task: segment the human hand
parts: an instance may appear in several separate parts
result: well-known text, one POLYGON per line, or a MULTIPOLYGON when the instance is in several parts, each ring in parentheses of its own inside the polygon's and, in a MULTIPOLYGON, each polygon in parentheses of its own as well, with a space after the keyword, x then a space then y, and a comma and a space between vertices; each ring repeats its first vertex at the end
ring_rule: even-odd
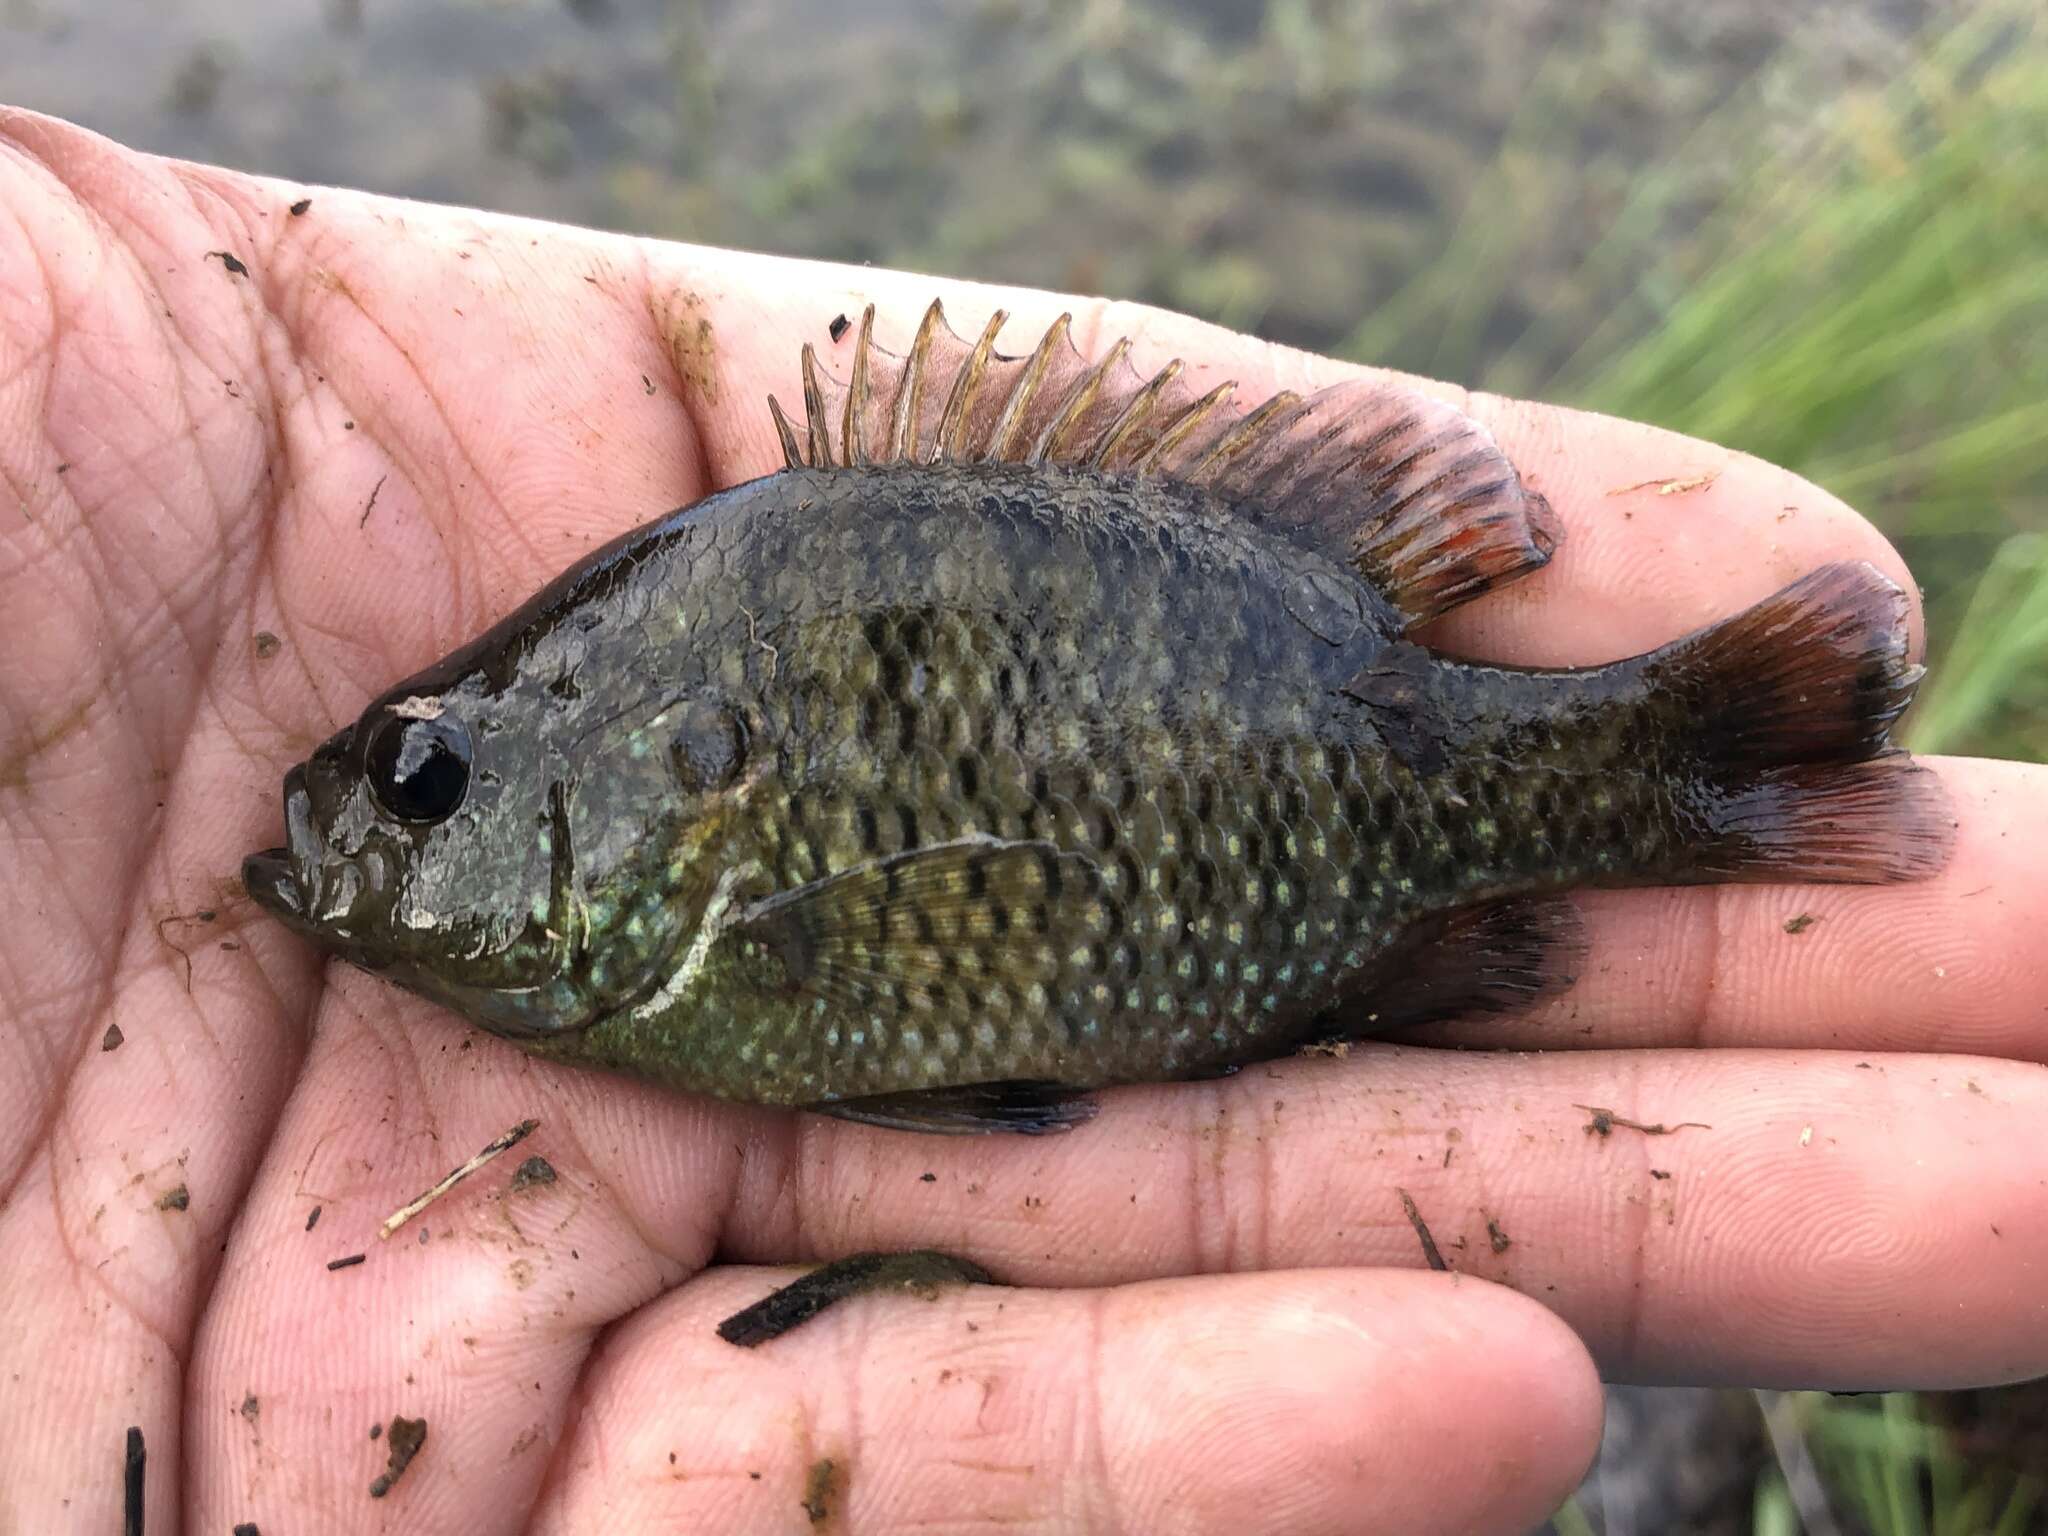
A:
MULTIPOLYGON (((1069 1532, 1519 1530, 1549 1511, 1593 1453, 1600 1412, 1590 1353, 1611 1377, 1855 1386, 1980 1383, 2048 1371, 2037 1278, 2048 1258, 2048 969, 2034 840, 2048 833, 2048 773, 1990 762, 1939 762, 1960 821, 1955 859, 1937 880, 1890 888, 1721 888, 1583 896, 1594 945, 1578 986, 1531 1017, 1432 1033, 1432 1042, 1563 1048, 1538 1056, 1383 1046, 1251 1069, 1226 1082, 1106 1094, 1101 1117, 1064 1138, 942 1141, 688 1099, 540 1063, 308 948, 238 896, 241 856, 276 840, 279 774, 380 688, 465 639, 596 542, 781 460, 763 402, 834 315, 877 303, 883 340, 898 349, 933 295, 966 326, 1001 304, 1013 344, 1072 307, 1079 341, 1130 332, 1141 369, 1175 355, 1250 392, 1327 382, 1350 370, 1134 307, 677 247, 323 190, 296 216, 301 189, 135 155, 46 118, 0 115, 0 530, 0 975, 0 1529, 112 1529, 125 1426, 146 1432, 149 1529, 810 1529, 809 1496, 846 1532, 1017 1526, 1069 1532), (744 1267, 912 1245, 964 1252, 1023 1288, 855 1302, 753 1353, 717 1340, 714 1323, 786 1277, 744 1267), (557 1180, 513 1191, 501 1162, 384 1243, 377 1222, 495 1134, 527 1117, 557 1180), (383 1502, 367 1493, 387 1457, 368 1429, 397 1415, 428 1420, 428 1444, 383 1502), (1459 1275, 1424 1274, 1404 1191, 1459 1275)), ((1447 620, 1432 638, 1466 654, 1568 664, 1626 656, 1736 609, 1832 558, 1900 562, 1854 513, 1778 469, 1632 424, 1445 391, 1487 422, 1568 527, 1551 567, 1447 620)))

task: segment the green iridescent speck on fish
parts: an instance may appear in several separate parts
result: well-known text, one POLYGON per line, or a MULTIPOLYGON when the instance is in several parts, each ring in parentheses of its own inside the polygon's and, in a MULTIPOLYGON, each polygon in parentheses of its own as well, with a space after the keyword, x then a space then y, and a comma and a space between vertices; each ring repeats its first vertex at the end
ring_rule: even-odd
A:
POLYGON ((1000 312, 972 344, 949 331, 935 303, 902 358, 881 351, 864 316, 845 383, 822 378, 806 347, 800 421, 771 403, 787 466, 648 524, 580 562, 486 635, 388 692, 285 779, 286 846, 246 861, 251 894, 314 940, 546 1057, 616 1070, 685 1090, 928 1130, 1051 1130, 1086 1115, 1094 1087, 1215 1075, 1317 1043, 1527 1003, 1566 985, 1583 948, 1568 889, 1739 881, 1883 882, 1925 876, 1946 858, 1950 824, 1938 785, 1888 740, 1921 675, 1906 659, 1906 597, 1866 564, 1828 565, 1746 612, 1645 655, 1586 670, 1528 670, 1452 660, 1412 640, 1417 625, 1546 564, 1559 527, 1483 428, 1448 406, 1379 380, 1241 404, 1226 385, 1198 394, 1176 364, 1141 378, 1120 341, 1091 363, 1056 324, 1025 358, 995 352, 1000 312))

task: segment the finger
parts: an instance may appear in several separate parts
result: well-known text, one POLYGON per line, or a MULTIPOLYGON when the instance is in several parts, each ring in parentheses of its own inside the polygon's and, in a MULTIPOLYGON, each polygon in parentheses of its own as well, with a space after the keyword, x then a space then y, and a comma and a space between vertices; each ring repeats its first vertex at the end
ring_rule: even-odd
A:
MULTIPOLYGON (((1635 654, 1736 610, 1830 559, 1870 559, 1912 593, 1903 562, 1871 525, 1835 498, 1788 472, 1741 454, 1651 427, 1557 407, 1464 392, 1432 381, 1410 381, 1461 405, 1489 427, 1526 478, 1549 497, 1567 528, 1557 556, 1546 570, 1462 610, 1435 631, 1436 641, 1459 652, 1545 664, 1584 664, 1635 654)), ((813 262, 772 260, 694 247, 648 246, 647 259, 657 321, 686 339, 682 352, 717 378, 716 400, 695 419, 714 478, 724 484, 774 469, 782 459, 761 401, 770 391, 791 399, 798 351, 808 341, 843 375, 857 332, 828 341, 831 318, 877 304, 877 342, 901 352, 933 297, 944 299, 955 326, 971 332, 998 306, 1013 315, 998 343, 1006 352, 1028 351, 1058 313, 1074 312, 1076 344, 1092 355, 1118 336, 1133 337, 1132 362, 1143 372, 1179 356, 1202 387, 1232 377, 1251 398, 1283 388, 1312 388, 1369 370, 1295 351, 1145 306, 813 262)))
POLYGON ((1418 1033, 1417 1042, 1544 1048, 1643 1046, 1786 1046, 1885 1051, 1938 1051, 2048 1060, 2048 948, 2038 937, 2048 925, 2048 886, 2039 878, 2037 850, 2048 837, 2048 770, 2035 766, 1960 759, 1933 760, 1954 805, 1958 839, 1950 864, 1931 880, 1881 887, 1747 886, 1581 895, 1592 945, 1571 989, 1522 1018, 1464 1021, 1418 1033))
POLYGON ((1431 1276, 1335 1271, 1153 1283, 1104 1292, 956 1291, 928 1304, 903 1296, 860 1301, 761 1351, 738 1351, 715 1337, 716 1320, 761 1293, 777 1276, 715 1270, 640 1314, 608 1338, 581 1391, 581 1415, 559 1450, 537 1531, 830 1529, 845 1532, 1045 1530, 1084 1536, 1149 1533, 1521 1532, 1543 1519, 1574 1485, 1599 1441, 1600 1389, 1582 1347, 1551 1315, 1498 1287, 1431 1276))
POLYGON ((934 1246, 959 1252, 1016 1283, 1105 1284, 1174 1273, 1423 1262, 1400 1196, 1407 1192, 1453 1267, 1512 1285, 1559 1311, 1615 1377, 1860 1388, 1973 1384, 2048 1372, 2048 1333, 2033 1280, 2048 1263, 2048 1148, 2035 1132, 2048 1112, 2048 1068, 1982 1059, 1746 1051, 1475 1055, 1374 1046, 1337 1061, 1299 1060, 1253 1068, 1226 1082, 1112 1093, 1097 1120, 1064 1137, 941 1143, 805 1119, 785 1146, 764 1145, 747 1163, 723 1246, 735 1258, 934 1246))

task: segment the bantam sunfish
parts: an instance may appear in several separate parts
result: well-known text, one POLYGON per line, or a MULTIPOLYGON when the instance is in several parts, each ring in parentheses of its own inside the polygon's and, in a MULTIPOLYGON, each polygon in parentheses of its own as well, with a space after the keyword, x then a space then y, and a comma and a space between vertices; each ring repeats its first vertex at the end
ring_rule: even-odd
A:
POLYGON ((1828 564, 1745 612, 1638 657, 1588 669, 1526 669, 1453 659, 1417 643, 1418 627, 1549 560, 1560 526, 1484 428, 1449 405, 1376 379, 1239 405, 1227 384, 1198 394, 1175 364, 1140 378, 1121 340, 1089 362, 1056 323, 1028 358, 995 352, 1000 312, 969 345, 932 305, 904 357, 881 351, 864 316, 842 384, 803 350, 801 418, 771 406, 786 465, 651 522, 585 558, 477 640, 389 689, 285 779, 286 844, 245 861, 251 895, 311 939, 537 1053, 686 1090, 912 1129, 1050 1131, 1085 1117, 1100 1086, 1212 1076, 1313 1045, 1527 1004, 1567 984, 1584 948, 1568 889, 1745 881, 1885 882, 1927 875, 1946 857, 1951 823, 1936 781, 1890 745, 1889 728, 1914 694, 1903 593, 1868 564, 1828 564))

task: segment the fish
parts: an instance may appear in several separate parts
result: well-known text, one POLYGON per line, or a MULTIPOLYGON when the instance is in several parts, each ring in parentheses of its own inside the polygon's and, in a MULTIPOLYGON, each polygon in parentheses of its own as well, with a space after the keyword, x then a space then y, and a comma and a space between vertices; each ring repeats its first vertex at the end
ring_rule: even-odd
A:
POLYGON ((1548 564, 1563 534, 1558 518, 1479 421, 1384 377, 1241 401, 1230 383, 1199 390, 1179 361, 1141 376, 1123 339, 1086 358, 1062 317, 1027 355, 996 351, 1002 311, 969 343, 933 303, 901 355, 881 348, 866 310, 842 380, 801 349, 801 412, 767 401, 784 465, 653 520, 584 558, 475 640, 390 688, 284 778, 285 845, 250 854, 242 878, 255 902, 325 949, 543 1057, 729 1101, 793 1107, 902 1131, 1050 1133, 1086 1120, 1106 1087, 1212 1078, 1312 1047, 1526 1008, 1569 987, 1587 949, 1573 889, 1755 882, 1881 883, 1925 878, 1946 860, 1954 824, 1938 781, 1891 739, 1923 673, 1908 657, 1906 594, 1867 563, 1826 564, 1750 608, 1642 655, 1588 668, 1522 668, 1444 654, 1425 643, 1430 622, 1548 564))

